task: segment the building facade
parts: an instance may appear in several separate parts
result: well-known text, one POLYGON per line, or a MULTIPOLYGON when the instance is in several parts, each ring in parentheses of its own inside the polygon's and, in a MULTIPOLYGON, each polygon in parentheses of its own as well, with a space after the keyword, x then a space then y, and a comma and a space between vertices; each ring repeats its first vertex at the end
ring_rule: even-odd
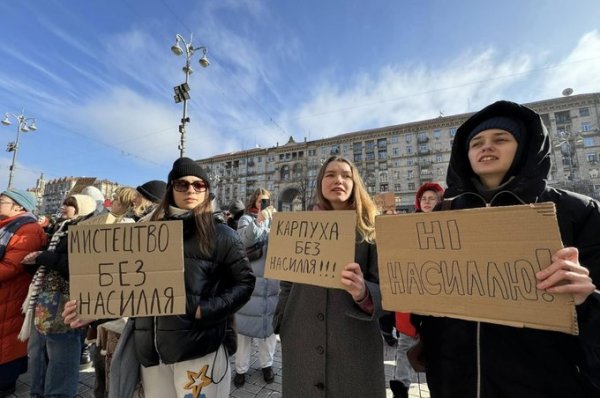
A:
MULTIPOLYGON (((272 203, 276 203, 279 211, 311 209, 317 173, 323 162, 331 155, 341 155, 353 161, 359 170, 370 194, 394 192, 397 211, 412 211, 416 192, 420 185, 426 182, 438 182, 444 187, 452 142, 457 129, 473 113, 468 113, 397 125, 348 133, 325 139, 297 142, 291 137, 285 145, 268 148, 259 148, 219 155, 197 161, 209 171, 213 183, 217 188, 216 196, 219 206, 226 207, 235 199, 246 200, 256 188, 266 188, 273 194, 272 203)), ((550 185, 575 191, 600 199, 600 93, 594 93, 555 98, 524 104, 540 114, 552 141, 552 167, 549 181, 550 185)))

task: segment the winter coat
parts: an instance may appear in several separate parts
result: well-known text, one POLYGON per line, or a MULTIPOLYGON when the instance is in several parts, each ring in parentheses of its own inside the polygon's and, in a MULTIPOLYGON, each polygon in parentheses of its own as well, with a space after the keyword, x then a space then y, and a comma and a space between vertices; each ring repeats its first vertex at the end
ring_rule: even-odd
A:
POLYGON ((156 317, 135 317, 134 336, 137 360, 145 367, 157 365, 161 361, 167 364, 171 364, 201 357, 217 350, 223 343, 228 325, 228 317, 248 301, 254 287, 255 280, 242 244, 234 231, 223 223, 215 223, 215 246, 212 258, 207 258, 200 253, 195 221, 189 213, 181 218, 172 217, 168 219, 183 219, 184 253, 184 271, 186 298, 186 314, 156 317), (198 305, 201 310, 201 319, 195 318, 198 305))
POLYGON ((381 299, 377 263, 376 246, 365 242, 360 242, 355 245, 355 260, 360 266, 373 302, 374 310, 371 316, 360 309, 349 293, 341 289, 326 288, 296 283, 281 282, 281 290, 274 320, 275 332, 280 334, 282 347, 283 371, 283 385, 282 396, 288 398, 300 397, 323 398, 370 397, 385 397, 385 376, 383 364, 383 349, 378 320, 381 312, 381 299))
MULTIPOLYGON (((32 222, 21 226, 14 234, 8 243, 4 255, 0 261, 0 364, 4 364, 23 357, 27 357, 27 342, 21 342, 17 338, 24 319, 21 308, 27 294, 32 275, 26 272, 21 262, 25 256, 31 252, 41 250, 46 243, 46 235, 40 225, 36 222, 34 217, 29 214, 33 218, 32 222)), ((27 215, 29 213, 24 213, 0 220, 0 237, 6 226, 19 217, 27 215)))
POLYGON ((262 257, 250 263, 254 274, 256 278, 256 283, 249 302, 242 307, 235 315, 235 325, 238 333, 246 336, 260 338, 267 338, 273 334, 273 317, 278 300, 279 286, 279 280, 268 279, 264 278, 264 272, 268 241, 267 239, 270 228, 271 220, 264 220, 261 226, 256 223, 256 216, 252 214, 242 216, 238 222, 238 228, 237 233, 246 249, 258 243, 262 243, 262 257))
MULTIPOLYGON (((588 375, 600 376, 598 356, 600 352, 600 299, 598 294, 593 294, 582 304, 576 307, 580 332, 579 337, 564 333, 439 317, 415 317, 424 348, 428 383, 432 398, 445 397, 469 398, 522 397, 532 398, 573 397, 599 397, 600 390, 593 391, 588 375)), ((579 262, 588 268, 595 285, 600 287, 600 204, 591 198, 570 192, 546 187, 546 180, 550 167, 550 140, 539 116, 531 110, 510 102, 500 101, 475 114, 457 130, 448 171, 446 197, 453 198, 451 208, 458 209, 491 206, 517 205, 522 203, 555 202, 559 227, 563 245, 579 248, 579 262), (517 150, 523 154, 515 159, 517 165, 496 190, 485 190, 475 177, 467 157, 467 137, 470 131, 483 120, 502 115, 520 119, 526 128, 519 144, 526 146, 517 150)))

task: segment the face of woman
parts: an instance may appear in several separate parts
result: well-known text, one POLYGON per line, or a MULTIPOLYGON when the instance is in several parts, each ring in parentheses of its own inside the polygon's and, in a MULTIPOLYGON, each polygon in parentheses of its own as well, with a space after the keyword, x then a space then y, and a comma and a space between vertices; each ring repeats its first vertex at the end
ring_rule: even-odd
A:
POLYGON ((341 210, 347 208, 347 200, 351 197, 354 185, 352 171, 350 165, 342 161, 331 161, 326 167, 323 178, 321 182, 321 188, 324 198, 330 202, 334 210, 341 210))
POLYGON ((184 210, 192 210, 204 201, 207 195, 207 184, 201 179, 194 176, 185 176, 173 181, 173 187, 172 187, 175 206, 184 210))
POLYGON ((63 204, 61 208, 61 211, 63 218, 68 219, 74 219, 76 216, 76 210, 74 206, 66 205, 63 204))
POLYGON ((120 200, 116 199, 113 199, 111 207, 111 212, 116 215, 121 215, 125 213, 127 209, 125 207, 120 200))
POLYGON ((437 204, 439 202, 439 198, 436 192, 432 191, 433 190, 424 191, 420 199, 420 206, 422 211, 425 212, 431 212, 437 204))
POLYGON ((261 211, 261 201, 264 199, 269 199, 271 198, 267 195, 258 195, 257 199, 256 199, 254 207, 261 211))
POLYGON ((504 130, 498 129, 489 129, 479 133, 469 142, 468 159, 473 170, 487 188, 492 189, 499 186, 513 162, 517 150, 518 144, 516 140, 512 134, 504 130))
POLYGON ((138 192, 136 191, 135 195, 132 202, 133 202, 133 205, 136 206, 136 207, 141 205, 142 201, 142 195, 138 192))

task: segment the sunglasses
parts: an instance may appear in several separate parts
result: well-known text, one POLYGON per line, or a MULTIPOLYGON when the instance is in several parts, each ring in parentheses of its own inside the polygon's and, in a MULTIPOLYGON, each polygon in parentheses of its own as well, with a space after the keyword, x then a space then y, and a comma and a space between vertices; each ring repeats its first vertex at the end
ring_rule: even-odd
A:
POLYGON ((190 186, 192 186, 195 192, 199 193, 207 191, 207 185, 204 181, 200 180, 195 181, 191 182, 184 180, 174 180, 172 184, 175 191, 182 192, 187 192, 190 186))

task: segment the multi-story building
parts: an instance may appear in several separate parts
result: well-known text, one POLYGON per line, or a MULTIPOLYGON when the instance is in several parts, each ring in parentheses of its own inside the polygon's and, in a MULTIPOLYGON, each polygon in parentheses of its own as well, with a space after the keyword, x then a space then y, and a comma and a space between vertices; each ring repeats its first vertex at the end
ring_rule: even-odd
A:
MULTIPOLYGON (((395 192, 396 208, 401 211, 412 211, 416 192, 419 186, 426 182, 438 182, 444 187, 452 142, 457 128, 473 113, 468 113, 343 134, 325 139, 297 142, 291 137, 285 145, 268 148, 259 148, 214 156, 210 158, 198 160, 199 164, 207 168, 217 189, 217 200, 222 207, 237 199, 245 201, 255 188, 264 187, 273 193, 272 201, 281 210, 297 210, 309 208, 312 202, 317 173, 323 161, 332 155, 340 155, 352 160, 358 168, 370 194, 395 192)), ((552 141, 552 166, 549 184, 600 198, 600 92, 556 98, 525 104, 540 114, 552 141)))
POLYGON ((84 188, 92 185, 99 189, 107 199, 112 198, 114 192, 120 185, 117 183, 105 179, 101 180, 91 177, 64 177, 43 182, 43 175, 36 185, 36 192, 42 192, 41 199, 38 199, 39 204, 39 214, 55 214, 60 208, 64 199, 71 194, 79 193, 84 188), (42 190, 39 186, 43 186, 42 190))

